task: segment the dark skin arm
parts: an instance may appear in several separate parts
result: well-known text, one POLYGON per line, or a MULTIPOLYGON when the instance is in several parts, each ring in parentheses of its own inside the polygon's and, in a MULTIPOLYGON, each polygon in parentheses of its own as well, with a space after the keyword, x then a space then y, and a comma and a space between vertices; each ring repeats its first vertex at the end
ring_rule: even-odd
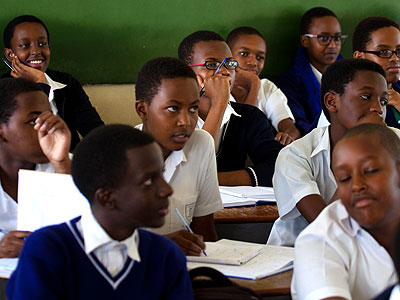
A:
POLYGON ((275 138, 275 140, 279 141, 281 144, 286 145, 290 144, 292 142, 302 136, 294 124, 293 119, 292 121, 289 117, 279 122, 278 127, 279 131, 275 138))
POLYGON ((315 219, 326 206, 325 202, 321 196, 316 194, 312 194, 305 197, 300 200, 296 205, 297 208, 305 219, 310 223, 315 219))
POLYGON ((252 184, 249 174, 244 170, 238 170, 236 171, 222 172, 218 172, 218 177, 219 185, 228 186, 236 186, 240 185, 247 186, 251 186, 252 184))
POLYGON ((31 233, 27 231, 9 231, 3 238, 0 242, 0 258, 14 258, 18 257, 21 250, 24 244, 24 238, 28 236, 31 233))

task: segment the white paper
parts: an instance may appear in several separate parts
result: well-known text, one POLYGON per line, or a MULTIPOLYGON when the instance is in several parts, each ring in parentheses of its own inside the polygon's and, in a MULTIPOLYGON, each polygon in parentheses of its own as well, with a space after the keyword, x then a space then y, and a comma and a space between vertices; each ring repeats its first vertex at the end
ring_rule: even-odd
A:
POLYGON ((11 275, 12 272, 16 269, 18 262, 18 258, 4 258, 0 259, 0 278, 3 278, 8 279, 11 275))
POLYGON ((220 186, 219 188, 223 205, 225 207, 246 206, 250 205, 254 205, 265 202, 266 203, 276 203, 276 201, 274 193, 273 188, 265 187, 235 186, 220 186))
MULTIPOLYGON (((243 265, 238 266, 188 262, 187 265, 188 269, 191 269, 204 266, 216 269, 227 276, 254 280, 264 278, 270 276, 292 269, 294 254, 294 248, 288 247, 266 245, 262 245, 264 249, 258 255, 243 265)), ((228 240, 220 240, 218 241, 226 245, 230 245, 234 246, 250 244, 254 245, 254 243, 250 243, 228 240)))
POLYGON ((42 227, 61 223, 83 214, 84 211, 90 209, 88 201, 80 192, 74 184, 71 176, 67 174, 61 174, 24 170, 19 170, 18 197, 18 222, 17 229, 22 230, 33 231, 42 227))

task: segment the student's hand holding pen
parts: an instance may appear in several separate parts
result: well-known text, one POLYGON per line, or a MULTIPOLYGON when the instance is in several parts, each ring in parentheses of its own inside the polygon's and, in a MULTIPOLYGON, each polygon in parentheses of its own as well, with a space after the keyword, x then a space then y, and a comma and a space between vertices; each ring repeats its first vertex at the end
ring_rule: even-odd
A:
POLYGON ((71 134, 65 122, 58 116, 49 111, 41 113, 35 121, 34 129, 38 131, 38 137, 40 146, 43 152, 52 164, 54 167, 57 173, 70 173, 70 164, 69 153, 71 137, 71 134))
POLYGON ((25 238, 31 233, 27 231, 10 231, 1 239, 0 244, 0 258, 13 258, 18 257, 21 250, 23 246, 25 241, 24 238, 25 238))
POLYGON ((211 103, 211 107, 219 106, 225 109, 229 101, 231 84, 232 84, 232 78, 224 74, 219 73, 214 75, 212 72, 205 77, 204 77, 203 81, 203 85, 205 89, 205 93, 202 95, 209 98, 211 103))
POLYGON ((203 237, 200 235, 192 233, 186 230, 179 230, 181 231, 174 232, 170 234, 167 234, 166 237, 167 237, 174 241, 180 248, 184 253, 185 255, 200 256, 200 255, 204 249, 205 250, 206 245, 203 241, 203 237))
POLYGON ((44 72, 23 64, 15 54, 12 61, 12 65, 13 70, 11 70, 11 76, 15 78, 22 78, 27 79, 33 81, 37 83, 47 83, 46 76, 45 78, 44 72))

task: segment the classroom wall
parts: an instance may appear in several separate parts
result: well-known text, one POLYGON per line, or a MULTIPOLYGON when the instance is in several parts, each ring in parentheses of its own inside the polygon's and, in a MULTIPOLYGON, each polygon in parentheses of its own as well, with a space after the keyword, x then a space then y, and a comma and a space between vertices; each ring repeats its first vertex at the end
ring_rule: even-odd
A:
MULTIPOLYGON (((71 73, 83 83, 131 83, 135 81, 137 72, 146 61, 157 56, 177 56, 177 47, 183 38, 196 30, 207 29, 216 31, 225 37, 230 30, 238 26, 253 26, 264 34, 268 45, 267 61, 262 75, 272 79, 289 66, 298 43, 298 25, 302 14, 308 9, 315 6, 324 6, 333 10, 341 21, 343 33, 350 35, 342 50, 344 57, 351 57, 351 35, 354 28, 361 19, 373 15, 382 15, 390 17, 400 23, 400 0, 351 0, 322 1, 304 0, 270 1, 266 0, 211 0, 196 1, 188 0, 83 0, 71 0, 67 1, 53 0, 14 0, 3 3, 0 13, 0 27, 3 29, 9 20, 18 15, 25 14, 33 14, 42 19, 50 30, 52 57, 50 67, 71 73)), ((2 64, 0 72, 7 72, 7 68, 2 64)))

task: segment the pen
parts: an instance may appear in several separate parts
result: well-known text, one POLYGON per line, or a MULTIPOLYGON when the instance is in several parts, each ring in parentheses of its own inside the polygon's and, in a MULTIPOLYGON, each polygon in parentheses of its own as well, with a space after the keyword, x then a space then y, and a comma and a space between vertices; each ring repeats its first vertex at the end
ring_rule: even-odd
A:
POLYGON ((12 66, 10 64, 6 59, 2 58, 3 62, 12 70, 13 70, 12 66))
MULTIPOLYGON (((215 71, 213 75, 216 75, 220 70, 222 66, 224 66, 225 63, 227 59, 227 58, 226 56, 215 71)), ((205 90, 205 87, 203 87, 200 92, 200 97, 204 94, 205 90)))
MULTIPOLYGON (((184 225, 185 229, 191 233, 193 233, 193 231, 192 230, 183 217, 180 213, 178 209, 176 208, 175 207, 175 211, 183 225, 184 225)), ((204 249, 203 252, 203 253, 206 257, 207 255, 204 249)))

